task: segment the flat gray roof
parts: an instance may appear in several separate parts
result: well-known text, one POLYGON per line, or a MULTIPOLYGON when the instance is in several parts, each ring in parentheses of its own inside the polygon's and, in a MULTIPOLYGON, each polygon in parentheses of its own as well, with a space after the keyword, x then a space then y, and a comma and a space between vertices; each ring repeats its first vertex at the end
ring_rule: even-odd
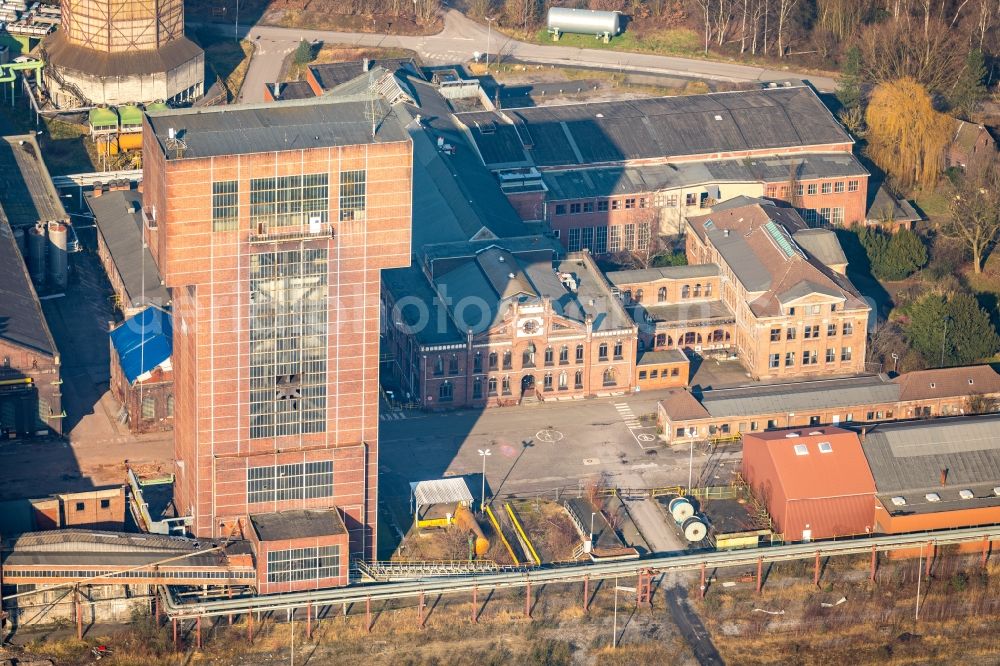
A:
POLYGON ((36 292, 30 278, 24 261, 2 209, 0 209, 0 338, 24 347, 50 355, 55 355, 57 350, 36 292))
MULTIPOLYGON (((735 318, 734 314, 725 302, 717 300, 697 302, 685 302, 673 304, 652 304, 646 305, 638 304, 633 307, 634 310, 645 310, 652 319, 657 322, 669 322, 729 320, 735 318)), ((637 313, 638 317, 642 313, 637 313)))
POLYGON ((890 403, 899 400, 899 386, 883 376, 868 375, 853 377, 769 385, 760 385, 703 391, 700 402, 712 418, 738 417, 780 412, 804 412, 834 408, 890 403))
POLYGON ((658 351, 646 351, 641 353, 637 361, 637 365, 646 365, 668 363, 689 362, 688 358, 680 349, 669 349, 658 351))
POLYGON ((294 150, 333 146, 356 145, 410 140, 393 110, 380 97, 371 102, 366 95, 343 97, 324 97, 276 102, 258 105, 236 105, 165 110, 146 114, 161 150, 171 160, 294 150), (175 130, 177 136, 185 145, 180 157, 168 143, 170 129, 175 130), (373 138, 370 108, 373 103, 380 121, 373 138))
POLYGON ((94 216, 98 230, 107 246, 113 262, 120 275, 131 306, 138 306, 144 303, 152 303, 163 307, 169 304, 170 299, 149 249, 143 247, 142 230, 142 194, 134 190, 116 190, 104 193, 100 196, 87 195, 85 199, 94 216))
POLYGON ((313 537, 346 534, 346 529, 337 508, 330 509, 296 510, 251 515, 250 519, 261 541, 279 541, 313 537))
POLYGON ((763 158, 720 160, 622 167, 621 166, 542 171, 542 178, 549 191, 548 201, 582 199, 639 193, 729 182, 787 182, 793 169, 800 181, 824 178, 846 178, 867 176, 868 172, 852 153, 840 152, 763 158))
POLYGON ((34 226, 37 221, 63 221, 68 219, 58 194, 55 190, 35 137, 31 135, 3 136, 0 145, 0 203, 12 228, 34 226))
POLYGON ((699 264, 693 265, 675 266, 617 271, 608 272, 605 277, 615 286, 629 284, 651 282, 663 279, 677 279, 698 278, 715 276, 719 275, 719 267, 715 264, 699 264))

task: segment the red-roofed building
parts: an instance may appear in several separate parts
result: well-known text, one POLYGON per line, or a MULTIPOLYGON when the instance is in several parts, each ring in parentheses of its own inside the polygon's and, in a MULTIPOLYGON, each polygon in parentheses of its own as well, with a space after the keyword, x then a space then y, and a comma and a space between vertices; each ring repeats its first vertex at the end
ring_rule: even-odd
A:
POLYGON ((811 429, 777 430, 743 435, 743 476, 756 497, 765 505, 774 523, 774 531, 784 534, 786 541, 807 541, 871 533, 874 527, 876 486, 859 440, 855 432, 835 427, 822 427, 811 429))

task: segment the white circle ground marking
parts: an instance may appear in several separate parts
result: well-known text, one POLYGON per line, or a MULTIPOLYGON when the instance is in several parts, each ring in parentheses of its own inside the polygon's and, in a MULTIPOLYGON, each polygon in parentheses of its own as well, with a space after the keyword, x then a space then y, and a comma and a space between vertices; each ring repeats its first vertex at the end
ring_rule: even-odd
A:
POLYGON ((655 436, 645 433, 637 435, 638 441, 643 442, 649 442, 655 440, 655 436))
POLYGON ((538 441, 550 443, 560 441, 565 436, 560 431, 548 429, 538 431, 535 436, 538 441))

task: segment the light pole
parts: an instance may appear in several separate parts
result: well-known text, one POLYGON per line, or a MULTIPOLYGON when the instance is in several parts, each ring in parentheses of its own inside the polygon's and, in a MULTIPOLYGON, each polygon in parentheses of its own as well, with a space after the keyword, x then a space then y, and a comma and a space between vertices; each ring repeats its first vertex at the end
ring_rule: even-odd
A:
POLYGON ((918 572, 917 591, 915 613, 915 621, 919 621, 920 596, 921 580, 921 576, 923 567, 922 562, 923 544, 921 544, 918 559, 918 572))
POLYGON ((617 618, 618 596, 618 579, 616 576, 615 581, 615 588, 614 611, 613 633, 613 637, 612 645, 613 649, 617 647, 617 618))
POLYGON ((594 520, 597 512, 592 512, 591 517, 590 535, 591 549, 593 549, 594 531, 594 520))
POLYGON ((693 451, 694 439, 692 438, 690 443, 689 466, 689 479, 687 489, 689 494, 691 492, 691 488, 693 481, 693 451))
POLYGON ((235 11, 235 20, 234 35, 237 41, 239 41, 238 29, 239 21, 239 0, 236 0, 235 5, 236 10, 235 11))
POLYGON ((481 512, 485 510, 485 490, 486 478, 485 474, 487 457, 491 455, 491 449, 477 449, 478 453, 482 458, 483 463, 482 468, 482 483, 481 506, 481 512))
POLYGON ((899 356, 897 353, 893 352, 892 354, 891 352, 891 357, 894 362, 894 374, 897 374, 899 356))
POLYGON ((945 348, 946 342, 947 329, 949 317, 945 317, 943 323, 943 332, 942 341, 941 356, 940 367, 944 367, 945 348))
POLYGON ((489 69, 490 59, 491 35, 492 22, 496 20, 496 17, 484 17, 488 24, 488 38, 486 56, 486 69, 488 73, 489 69))

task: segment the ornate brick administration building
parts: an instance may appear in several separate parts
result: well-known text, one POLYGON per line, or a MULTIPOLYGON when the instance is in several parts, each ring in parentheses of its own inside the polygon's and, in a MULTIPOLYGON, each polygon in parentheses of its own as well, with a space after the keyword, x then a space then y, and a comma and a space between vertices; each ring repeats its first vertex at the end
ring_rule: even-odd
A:
POLYGON ((262 572, 275 591, 343 583, 350 557, 374 557, 377 486, 379 283, 382 269, 409 265, 412 145, 394 110, 379 99, 374 103, 360 96, 203 110, 149 113, 144 128, 144 226, 149 245, 173 301, 176 475, 175 502, 197 537, 214 538, 239 530, 258 542, 279 535, 257 554, 265 554, 262 572))

